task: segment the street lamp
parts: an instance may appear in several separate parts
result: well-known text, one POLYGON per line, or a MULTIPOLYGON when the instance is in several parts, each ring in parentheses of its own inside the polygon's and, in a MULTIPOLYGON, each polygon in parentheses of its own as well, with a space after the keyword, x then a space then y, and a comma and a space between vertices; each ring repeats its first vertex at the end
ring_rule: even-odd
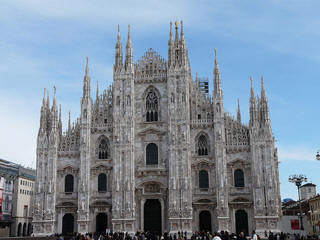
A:
MULTIPOLYGON (((305 175, 299 174, 301 175, 291 175, 288 180, 290 182, 295 183, 298 189, 299 205, 300 215, 299 213, 300 223, 301 225, 300 230, 304 230, 302 218, 302 212, 300 196, 300 188, 302 184, 302 183, 307 181, 307 179, 305 175)), ((320 159, 320 156, 319 157, 320 159)))
POLYGON ((320 154, 318 149, 316 156, 316 160, 320 161, 320 154))

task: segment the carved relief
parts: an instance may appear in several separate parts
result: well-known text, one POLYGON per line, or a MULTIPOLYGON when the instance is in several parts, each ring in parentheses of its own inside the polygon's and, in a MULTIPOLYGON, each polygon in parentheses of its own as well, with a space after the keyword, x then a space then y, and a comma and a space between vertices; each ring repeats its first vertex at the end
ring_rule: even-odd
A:
POLYGON ((146 184, 144 187, 144 193, 160 193, 160 186, 158 184, 154 183, 148 183, 150 184, 146 184))

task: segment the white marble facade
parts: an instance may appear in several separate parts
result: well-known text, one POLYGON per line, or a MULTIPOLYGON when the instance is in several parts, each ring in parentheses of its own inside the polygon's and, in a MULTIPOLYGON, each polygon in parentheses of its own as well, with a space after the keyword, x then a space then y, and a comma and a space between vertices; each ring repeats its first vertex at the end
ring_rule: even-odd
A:
POLYGON ((161 57, 151 48, 137 62, 133 63, 133 48, 129 29, 124 58, 119 30, 115 52, 114 77, 112 86, 100 94, 98 87, 95 101, 91 97, 91 82, 87 58, 81 103, 81 115, 72 125, 70 120, 65 132, 62 132, 61 111, 58 111, 55 92, 51 107, 49 97, 44 95, 37 144, 37 176, 35 193, 34 232, 37 236, 66 231, 62 229, 71 222, 73 232, 95 232, 99 224, 114 231, 134 232, 138 230, 148 230, 150 222, 150 209, 158 209, 156 217, 162 232, 167 231, 173 233, 179 231, 190 233, 201 228, 213 231, 224 230, 235 232, 241 230, 261 232, 278 229, 280 210, 280 199, 277 150, 274 143, 269 112, 268 102, 262 79, 261 84, 261 95, 256 98, 252 84, 250 95, 250 121, 248 125, 242 123, 239 106, 236 119, 225 112, 218 60, 215 55, 215 66, 213 70, 214 88, 211 96, 204 95, 200 92, 199 79, 193 80, 188 55, 188 51, 181 21, 180 30, 177 22, 173 33, 171 23, 168 45, 168 60, 161 57))

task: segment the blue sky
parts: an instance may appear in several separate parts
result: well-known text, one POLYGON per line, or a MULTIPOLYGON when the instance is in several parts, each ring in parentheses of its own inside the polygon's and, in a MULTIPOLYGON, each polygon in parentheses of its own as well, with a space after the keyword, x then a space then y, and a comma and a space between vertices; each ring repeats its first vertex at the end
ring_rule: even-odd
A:
POLYGON ((100 88, 107 88, 111 83, 117 27, 120 23, 123 44, 125 44, 128 24, 131 24, 132 39, 134 48, 134 60, 139 59, 148 48, 153 48, 167 59, 167 45, 170 21, 183 20, 185 34, 193 75, 198 72, 200 77, 209 77, 212 88, 213 50, 217 48, 225 101, 225 109, 235 115, 237 98, 240 99, 243 122, 248 123, 250 83, 249 76, 253 76, 256 93, 260 93, 260 77, 264 76, 276 144, 279 150, 281 191, 283 197, 297 198, 296 187, 287 181, 289 174, 304 173, 315 184, 320 184, 320 162, 315 161, 314 156, 320 145, 319 140, 320 124, 319 102, 320 48, 320 18, 318 11, 320 4, 319 0, 253 1, 246 0, 196 1, 142 0, 130 1, 95 1, 73 0, 64 1, 20 0, 2 0, 0 4, 0 134, 0 158, 17 162, 27 166, 35 166, 36 137, 39 125, 39 114, 44 87, 49 89, 52 97, 53 85, 57 87, 58 103, 62 104, 63 119, 66 123, 69 109, 73 120, 79 115, 85 59, 88 55, 92 82, 92 95, 98 80, 100 88))

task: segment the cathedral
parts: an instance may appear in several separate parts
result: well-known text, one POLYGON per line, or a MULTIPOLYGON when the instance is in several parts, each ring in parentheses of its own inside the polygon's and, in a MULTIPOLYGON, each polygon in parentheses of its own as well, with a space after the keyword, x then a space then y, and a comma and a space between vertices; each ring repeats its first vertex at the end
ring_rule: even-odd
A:
POLYGON ((213 232, 223 230, 238 233, 242 231, 250 235, 252 230, 261 234, 265 231, 278 231, 281 214, 281 207, 277 150, 273 136, 267 95, 261 78, 261 95, 256 97, 251 79, 251 91, 248 87, 250 120, 248 124, 242 123, 239 105, 236 117, 231 116, 224 108, 222 84, 216 51, 214 61, 212 94, 203 94, 197 75, 193 80, 182 23, 176 22, 174 27, 170 22, 167 60, 150 48, 139 60, 133 62, 133 48, 129 26, 124 57, 119 27, 116 44, 112 86, 100 93, 98 86, 95 98, 91 96, 91 82, 87 57, 83 86, 83 94, 81 100, 81 114, 73 123, 69 120, 66 130, 62 132, 61 107, 58 111, 55 88, 52 104, 45 90, 41 111, 40 124, 37 140, 37 171, 34 200, 33 221, 35 236, 47 235, 55 233, 117 231, 132 233, 139 231, 151 231, 159 233, 184 231, 190 236, 193 231, 204 230, 213 232))

